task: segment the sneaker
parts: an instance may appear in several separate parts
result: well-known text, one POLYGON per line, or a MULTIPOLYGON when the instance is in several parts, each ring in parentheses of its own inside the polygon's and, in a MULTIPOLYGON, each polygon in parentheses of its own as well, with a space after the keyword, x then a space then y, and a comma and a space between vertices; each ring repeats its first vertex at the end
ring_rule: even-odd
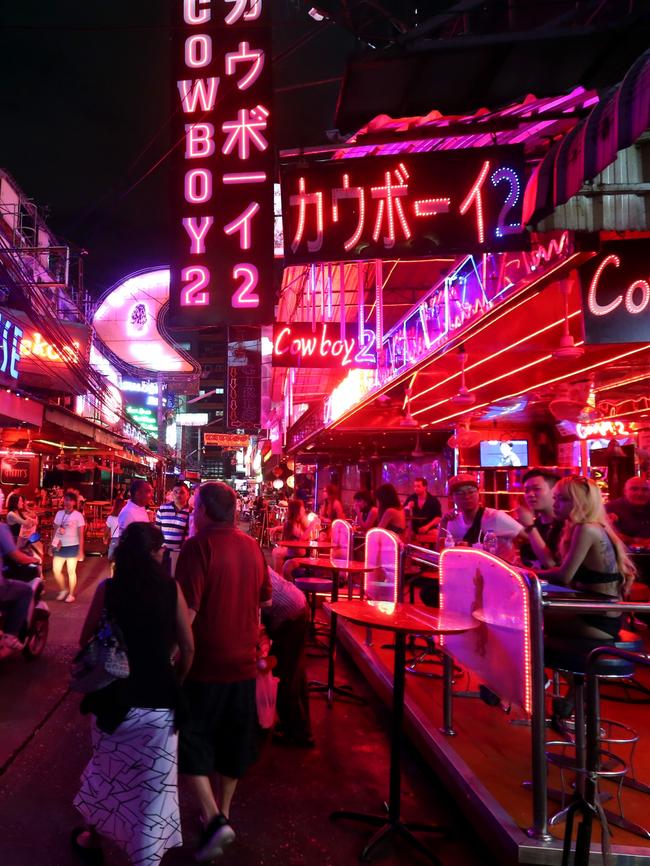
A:
POLYGON ((24 647, 24 643, 21 641, 13 634, 3 633, 0 639, 4 650, 10 652, 20 652, 24 647))
POLYGON ((67 603, 74 603, 76 600, 75 596, 71 594, 67 594, 67 598, 66 596, 65 601, 67 603))
POLYGON ((195 853, 195 860, 200 863, 208 862, 220 856, 224 853, 225 848, 233 842, 235 838, 235 832, 224 815, 220 813, 212 819, 205 829, 202 836, 201 845, 195 853))
POLYGON ((66 590, 62 590, 56 595, 55 600, 60 602, 65 601, 68 595, 68 591, 66 590))

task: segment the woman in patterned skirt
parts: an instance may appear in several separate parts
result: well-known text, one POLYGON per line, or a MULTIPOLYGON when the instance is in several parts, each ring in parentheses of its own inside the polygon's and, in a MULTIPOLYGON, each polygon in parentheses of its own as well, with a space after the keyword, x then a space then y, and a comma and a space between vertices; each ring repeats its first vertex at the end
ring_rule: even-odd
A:
POLYGON ((166 576, 162 567, 163 537, 159 529, 148 523, 133 523, 126 528, 116 549, 114 577, 99 584, 79 638, 82 646, 93 636, 104 607, 123 632, 129 658, 130 676, 84 697, 81 712, 95 715, 92 735, 93 755, 82 776, 81 787, 73 803, 87 823, 72 832, 72 848, 87 863, 101 863, 100 835, 113 839, 126 851, 133 866, 157 866, 168 848, 182 845, 177 788, 177 730, 183 719, 183 700, 180 685, 190 668, 194 651, 193 638, 185 601, 174 580, 166 576), (178 646, 178 655, 174 666, 170 660, 178 646))

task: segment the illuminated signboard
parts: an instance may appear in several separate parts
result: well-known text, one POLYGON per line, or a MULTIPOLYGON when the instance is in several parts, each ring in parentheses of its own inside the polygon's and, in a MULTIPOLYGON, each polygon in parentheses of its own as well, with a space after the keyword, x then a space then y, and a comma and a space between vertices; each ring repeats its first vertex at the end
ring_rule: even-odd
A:
POLYGON ((607 420, 585 424, 576 424, 576 433, 579 439, 602 439, 616 437, 624 438, 632 436, 636 430, 636 424, 632 423, 628 425, 623 422, 616 420, 613 421, 607 420))
POLYGON ((19 375, 18 364, 20 360, 19 347, 23 333, 22 329, 11 320, 0 314, 0 328, 2 328, 2 351, 0 363, 0 372, 11 379, 17 379, 19 375))
POLYGON ((650 240, 631 240, 620 242, 602 243, 600 253, 582 266, 580 272, 586 344, 621 343, 650 343, 650 240))
POLYGON ((523 149, 512 147, 345 159, 313 164, 307 167, 291 164, 282 168, 283 226, 286 264, 314 262, 372 259, 411 259, 454 253, 477 253, 527 248, 528 236, 522 224, 522 191, 525 180, 523 149))
POLYGON ((211 433, 207 432, 203 434, 203 441, 205 446, 214 446, 226 448, 237 448, 248 447, 251 438, 247 435, 237 434, 233 434, 211 433))
POLYGON ((273 317, 274 199, 274 166, 271 57, 271 0, 174 0, 175 20, 173 47, 175 65, 173 134, 176 145, 171 181, 175 226, 171 243, 172 268, 170 314, 175 326, 197 326, 212 321, 240 324, 269 324, 273 317))
POLYGON ((275 323, 273 330, 273 342, 272 365, 276 367, 318 368, 341 368, 345 369, 362 368, 371 369, 377 367, 376 337, 374 331, 365 329, 363 333, 364 337, 363 342, 359 342, 358 328, 348 324, 342 337, 340 323, 327 323, 321 322, 314 325, 307 323, 275 323))
POLYGON ((194 427, 207 426, 209 419, 208 413, 178 413, 175 417, 175 423, 179 426, 194 427))
POLYGON ((152 435, 157 436, 158 432, 157 415, 150 409, 145 407, 135 406, 130 404, 126 406, 126 412, 133 420, 139 426, 152 435))

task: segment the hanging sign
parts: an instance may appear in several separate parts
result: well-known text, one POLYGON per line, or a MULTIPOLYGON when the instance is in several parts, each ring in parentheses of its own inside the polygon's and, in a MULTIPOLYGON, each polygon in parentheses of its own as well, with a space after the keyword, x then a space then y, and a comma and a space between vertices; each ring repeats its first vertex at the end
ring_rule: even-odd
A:
POLYGON ((586 344, 633 343, 650 343, 650 241, 645 239, 617 242, 606 242, 601 244, 601 251, 580 268, 580 275, 586 344))
POLYGON ((273 332, 272 367, 292 367, 304 369, 322 368, 345 369, 361 368, 374 369, 377 365, 376 335, 374 331, 367 329, 363 330, 363 341, 359 340, 357 325, 346 325, 343 337, 340 324, 320 322, 313 325, 309 323, 274 323, 273 332))
POLYGON ((522 191, 525 180, 524 149, 511 147, 343 159, 303 166, 285 165, 282 170, 283 224, 286 264, 326 261, 382 259, 413 259, 456 253, 475 253, 527 249, 529 236, 522 222, 522 191))
POLYGON ((268 324, 273 317, 274 197, 274 166, 271 57, 271 0, 174 0, 175 24, 173 43, 175 74, 173 85, 175 111, 173 133, 176 146, 172 171, 173 234, 171 244, 170 322, 176 327, 201 325, 213 321, 238 324, 268 324))
POLYGON ((215 446, 225 448, 238 448, 247 447, 250 443, 250 438, 248 435, 236 434, 210 433, 206 431, 203 435, 203 441, 205 446, 215 446))
POLYGON ((21 357, 19 349, 24 330, 3 314, 0 314, 0 327, 2 330, 2 350, 0 356, 0 380, 5 377, 9 380, 16 380, 19 376, 18 364, 21 357))

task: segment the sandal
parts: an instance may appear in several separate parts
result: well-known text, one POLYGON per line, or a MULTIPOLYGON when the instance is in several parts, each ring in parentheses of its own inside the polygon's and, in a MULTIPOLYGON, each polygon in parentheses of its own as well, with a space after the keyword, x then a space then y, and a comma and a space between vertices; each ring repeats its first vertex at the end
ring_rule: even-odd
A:
POLYGON ((71 833, 70 842, 72 849, 79 859, 91 866, 101 866, 104 862, 104 857, 102 849, 99 845, 87 846, 82 845, 79 841, 79 837, 84 833, 88 833, 93 837, 95 832, 83 826, 74 828, 71 833))
POLYGON ((75 596, 69 593, 65 599, 65 603, 74 603, 76 600, 75 596))
POLYGON ((66 590, 62 590, 56 595, 55 600, 60 602, 65 601, 68 595, 68 591, 66 590))

